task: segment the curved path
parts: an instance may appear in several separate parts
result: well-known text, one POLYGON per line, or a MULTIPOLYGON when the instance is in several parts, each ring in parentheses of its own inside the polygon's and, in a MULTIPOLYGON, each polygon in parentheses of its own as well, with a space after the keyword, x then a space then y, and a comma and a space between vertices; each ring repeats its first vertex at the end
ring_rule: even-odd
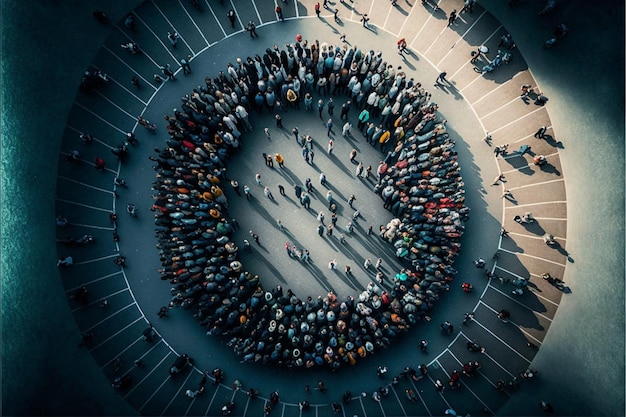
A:
MULTIPOLYGON (((430 325, 431 354, 427 358, 431 378, 445 381, 450 373, 472 357, 465 348, 466 339, 478 340, 487 347, 479 377, 464 380, 465 389, 437 394, 425 380, 413 387, 421 398, 417 403, 407 402, 403 391, 413 383, 403 380, 381 404, 360 396, 344 412, 368 415, 436 415, 449 405, 461 412, 496 412, 513 392, 493 395, 496 380, 509 380, 530 365, 536 351, 528 342, 539 348, 557 309, 562 293, 538 277, 544 271, 563 278, 567 259, 565 251, 546 247, 541 237, 546 232, 553 234, 563 249, 566 243, 566 197, 555 134, 550 128, 548 141, 532 138, 540 125, 551 126, 546 109, 520 100, 519 85, 536 83, 516 50, 512 63, 482 77, 468 61, 470 51, 483 43, 495 51, 500 37, 507 31, 478 4, 472 14, 465 13, 448 29, 444 12, 401 3, 394 9, 385 2, 357 2, 353 7, 338 4, 343 23, 336 29, 328 12, 322 14, 321 23, 314 17, 298 23, 284 22, 290 39, 296 32, 313 33, 323 41, 320 31, 340 32, 359 45, 380 42, 363 38, 371 35, 358 25, 359 13, 367 12, 374 27, 391 47, 385 55, 389 60, 398 34, 406 38, 413 53, 403 64, 417 71, 417 82, 436 78, 436 72, 418 62, 423 59, 438 70, 446 70, 451 83, 432 94, 464 143, 458 145, 468 191, 468 204, 473 211, 457 267, 461 272, 455 283, 471 278, 480 292, 474 298, 448 297, 434 315, 434 322, 475 309, 475 321, 449 340, 437 335, 437 325, 430 325), (531 278, 531 289, 520 297, 511 295, 511 285, 497 280, 484 281, 470 262, 477 257, 488 257, 499 248, 499 258, 488 266, 503 279, 531 278), (488 131, 494 146, 509 143, 512 150, 529 143, 534 153, 546 155, 549 169, 539 169, 532 164, 532 156, 511 154, 494 162, 490 147, 481 140, 488 131), (538 222, 523 229, 511 217, 531 210, 538 222), (506 307, 514 317, 506 326, 495 317, 495 312, 506 307), (510 235, 496 242, 500 222, 510 235), (490 185, 499 172, 506 176, 504 184, 490 185), (463 113, 468 106, 477 120, 467 122, 463 113), (504 187, 512 192, 514 198, 501 198, 504 187), (481 211, 492 214, 496 221, 485 219, 481 211)), ((136 266, 138 257, 148 260, 153 249, 149 213, 143 209, 134 225, 123 212, 126 201, 148 202, 148 190, 133 185, 152 174, 146 164, 137 161, 148 155, 153 140, 143 128, 138 127, 139 149, 131 149, 130 168, 118 166, 109 149, 120 142, 125 132, 137 129, 134 116, 145 113, 153 121, 176 103, 172 98, 186 91, 171 81, 159 86, 150 79, 161 63, 176 66, 175 59, 190 54, 194 78, 224 68, 222 57, 233 42, 253 51, 253 44, 239 26, 231 30, 225 15, 226 7, 206 4, 202 14, 188 7, 188 3, 147 2, 133 11, 138 29, 129 33, 119 21, 92 64, 111 76, 109 84, 90 95, 79 94, 70 114, 61 152, 79 147, 85 165, 102 154, 108 167, 104 174, 60 162, 56 210, 72 218, 71 234, 91 233, 99 244, 75 251, 76 266, 61 273, 68 296, 84 284, 91 294, 88 307, 70 302, 80 330, 97 335, 91 353, 111 380, 119 373, 131 373, 136 384, 123 395, 127 401, 143 414, 215 414, 227 398, 234 398, 240 413, 258 414, 262 400, 249 401, 245 395, 222 385, 191 401, 183 393, 200 379, 194 371, 169 382, 166 371, 178 352, 194 350, 187 343, 211 344, 204 341, 181 340, 181 333, 200 334, 197 329, 174 330, 166 321, 155 324, 165 337, 148 346, 140 338, 147 321, 154 321, 155 303, 141 286, 150 286, 156 298, 165 290, 160 282, 151 284, 157 264, 152 260, 136 266), (107 216, 118 204, 120 242, 103 252, 113 230, 107 216), (130 39, 140 44, 144 55, 130 58, 118 45, 130 39), (178 48, 172 51, 162 34, 173 29, 181 34, 178 48), (112 178, 119 173, 131 183, 129 190, 112 188, 112 178), (120 248, 128 258, 129 268, 121 269, 111 262, 120 248), (93 134, 96 143, 81 147, 77 142, 80 131, 93 134), (139 91, 127 82, 133 74, 143 81, 139 91), (206 72, 203 53, 219 65, 206 72), (132 360, 140 358, 151 366, 134 370, 132 360), (116 357, 124 360, 122 369, 113 369, 116 357), (145 259, 142 250, 131 243, 145 241, 145 259), (106 309, 97 308, 103 298, 110 303, 106 309)), ((285 42, 272 9, 254 4, 235 6, 240 22, 255 19, 261 37, 255 43, 285 42)), ((332 391, 372 392, 379 384, 362 372, 366 382, 354 383, 340 375, 327 382, 332 391)), ((314 384, 316 379, 309 376, 296 389, 280 386, 285 415, 297 414, 298 392, 305 383, 314 384)), ((287 20, 303 17, 313 11, 313 3, 302 2, 282 9, 287 20)), ((310 400, 320 412, 338 397, 315 393, 310 400)), ((194 355, 201 370, 214 366, 218 352, 208 364, 201 353, 194 355)), ((388 365, 393 374, 415 361, 407 358, 388 365)), ((260 385, 258 378, 251 375, 242 378, 248 386, 260 385)), ((226 367, 227 378, 241 372, 235 365, 226 367)), ((374 363, 358 364, 370 373, 374 363)), ((415 340, 405 342, 398 349, 415 345, 415 340)), ((446 4, 444 9, 461 8, 460 4, 446 4)), ((252 373, 266 373, 268 369, 255 369, 252 373)), ((374 361, 386 360, 383 352, 374 361)), ((195 325, 187 317, 185 327, 195 325)), ((270 390, 261 390, 263 398, 270 390)), ((291 382, 299 379, 289 374, 291 382)))

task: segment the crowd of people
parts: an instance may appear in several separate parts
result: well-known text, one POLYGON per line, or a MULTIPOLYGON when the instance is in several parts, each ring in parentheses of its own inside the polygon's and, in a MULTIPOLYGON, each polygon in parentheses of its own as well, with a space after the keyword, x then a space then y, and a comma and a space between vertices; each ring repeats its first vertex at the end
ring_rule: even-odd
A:
POLYGON ((437 116, 437 107, 426 90, 403 72, 384 62, 381 52, 364 51, 356 47, 338 46, 300 41, 280 49, 276 44, 262 55, 238 60, 182 98, 181 107, 165 117, 169 136, 164 147, 152 158, 157 175, 153 194, 156 230, 162 265, 162 278, 175 284, 170 305, 191 310, 210 335, 227 335, 233 348, 246 362, 261 362, 290 367, 310 367, 325 366, 336 369, 345 364, 352 364, 382 348, 420 319, 426 318, 429 309, 456 272, 451 266, 459 250, 459 241, 468 212, 464 204, 463 187, 453 142, 445 132, 445 121, 437 116), (378 167, 378 183, 375 190, 396 218, 380 229, 380 236, 391 243, 406 267, 394 277, 390 291, 372 282, 357 298, 349 296, 342 300, 331 292, 324 296, 299 298, 289 289, 285 293, 281 287, 263 289, 257 276, 248 272, 239 261, 239 247, 230 239, 237 225, 228 214, 228 201, 223 187, 230 182, 226 173, 227 160, 242 146, 242 132, 253 130, 248 117, 251 111, 277 113, 280 106, 298 107, 316 94, 348 97, 341 107, 341 120, 347 119, 351 104, 359 110, 359 129, 369 144, 390 148, 378 167))

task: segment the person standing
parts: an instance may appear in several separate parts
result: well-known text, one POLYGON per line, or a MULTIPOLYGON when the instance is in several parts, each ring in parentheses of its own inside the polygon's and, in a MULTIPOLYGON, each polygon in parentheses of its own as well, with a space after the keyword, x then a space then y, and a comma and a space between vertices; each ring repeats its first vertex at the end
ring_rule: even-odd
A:
POLYGON ((278 114, 275 115, 276 124, 277 128, 283 128, 282 121, 282 117, 278 114))
POLYGON ((284 227, 281 220, 279 219, 277 219, 276 222, 278 227, 280 231, 284 231, 284 227))
POLYGON ((318 104, 318 112, 320 120, 323 120, 322 111, 323 113, 324 105, 324 101, 321 99, 319 99, 318 104))
POLYGON ((230 21, 232 29, 235 25, 236 14, 235 16, 235 11, 232 9, 231 9, 227 12, 227 16, 230 21))
POLYGON ((319 236, 323 236, 324 228, 325 227, 321 224, 320 223, 317 227, 317 231, 319 236))
POLYGON ((352 101, 348 100, 342 106, 340 116, 340 120, 347 120, 349 111, 351 106, 351 102, 352 101))
POLYGON ((179 35, 177 32, 172 33, 168 31, 167 34, 167 36, 173 48, 177 48, 177 43, 180 36, 179 35))
POLYGON ((299 135, 298 137, 299 131, 297 127, 295 127, 292 129, 292 133, 294 134, 296 141, 297 142, 299 143, 299 135))
POLYGON ((284 158, 280 153, 276 153, 275 155, 275 159, 277 163, 278 163, 280 168, 284 168, 284 158))
POLYGON ((327 107, 328 115, 332 117, 334 112, 334 109, 335 105, 332 97, 330 97, 328 102, 327 107))
POLYGON ((277 186, 279 190, 279 193, 283 196, 285 196, 285 189, 283 185, 282 184, 278 184, 277 186))
POLYGON ((320 17, 320 4, 318 1, 315 5, 315 12, 318 18, 320 17))
POLYGON ((319 178, 320 184, 323 186, 325 186, 327 181, 326 178, 325 174, 322 172, 321 171, 319 178))
POLYGON ((277 18, 281 21, 283 21, 284 20, 281 7, 277 5, 275 9, 275 14, 276 12, 277 18))

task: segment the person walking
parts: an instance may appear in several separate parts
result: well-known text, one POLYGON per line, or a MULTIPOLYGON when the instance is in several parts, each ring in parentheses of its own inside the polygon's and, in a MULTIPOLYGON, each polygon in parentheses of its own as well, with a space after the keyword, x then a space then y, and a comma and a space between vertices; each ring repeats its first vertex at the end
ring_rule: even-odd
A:
POLYGON ((327 227, 327 236, 332 236, 333 232, 333 225, 331 224, 330 223, 327 227))
POLYGON ((457 15, 456 9, 453 9, 448 18, 448 27, 452 25, 456 19, 457 15))
POLYGON ((231 9, 227 12, 227 16, 231 24, 231 27, 234 28, 235 24, 236 14, 235 16, 235 11, 232 9, 231 9))
POLYGON ((368 16, 368 14, 363 14, 363 15, 360 20, 362 23, 363 27, 368 28, 368 21, 370 20, 368 16))
POLYGON ((356 169, 355 173, 357 177, 362 178, 364 169, 363 163, 361 162, 359 162, 356 169))
POLYGON ((276 153, 274 157, 276 161, 279 165, 280 168, 284 168, 284 158, 280 153, 276 153))
POLYGON ((328 119, 327 124, 326 122, 327 130, 327 136, 329 136, 330 137, 333 125, 333 123, 332 119, 328 119))
POLYGON ((351 163, 355 163, 355 160, 357 153, 356 149, 353 148, 350 153, 349 156, 349 160, 351 163))
POLYGON ((278 114, 275 115, 276 124, 277 128, 283 128, 282 121, 282 117, 278 114))
POLYGON ((317 219, 323 226, 324 224, 324 220, 325 216, 323 212, 321 210, 318 214, 317 219))
POLYGON ((444 69, 439 75, 436 81, 437 84, 439 84, 442 82, 448 82, 447 78, 446 80, 447 73, 444 69))
POLYGON ((175 76, 173 72, 170 68, 170 64, 168 62, 168 64, 160 66, 160 68, 163 74, 169 79, 175 79, 175 76))
POLYGON ((283 196, 287 195, 285 193, 285 189, 283 185, 282 184, 278 184, 277 186, 279 190, 279 193, 283 196))
POLYGON ((292 129, 292 133, 294 134, 296 142, 300 144, 299 139, 299 135, 298 137, 299 131, 297 127, 295 127, 292 129))
POLYGON ((280 231, 284 231, 284 227, 281 220, 279 219, 277 219, 276 222, 278 227, 280 231))
POLYGON ((547 127, 545 126, 541 126, 534 135, 535 139, 536 138, 542 139, 545 138, 545 134, 547 130, 547 127))
POLYGON ((320 4, 318 1, 315 5, 315 12, 318 18, 320 17, 320 4))
POLYGON ((249 233, 250 235, 256 243, 260 245, 260 243, 259 236, 252 231, 250 229, 249 233))
POLYGON ((257 184, 261 186, 262 185, 261 180, 261 176, 258 172, 255 176, 255 181, 257 184))
POLYGON ((382 266, 382 262, 383 262, 382 258, 378 258, 376 262, 375 267, 376 270, 380 270, 382 266))
POLYGON ((331 156, 334 147, 334 143, 332 139, 330 139, 328 143, 328 148, 327 148, 329 156, 330 154, 331 156))
POLYGON ((356 199, 356 198, 354 194, 351 194, 348 199, 348 203, 351 208, 354 209, 353 204, 356 199))
POLYGON ((339 11, 336 7, 334 10, 334 21, 335 23, 339 23, 338 13, 339 11))
POLYGON ((302 193, 302 189, 299 185, 295 184, 294 185, 294 189, 295 195, 299 200, 300 198, 302 193))
POLYGON ((319 236, 323 236, 324 230, 324 226, 321 224, 320 223, 317 227, 317 232, 319 236))
POLYGON ((342 136, 345 137, 352 137, 351 132, 352 124, 349 122, 347 120, 342 129, 342 136))
POLYGON ((250 20, 247 25, 246 30, 250 32, 251 37, 258 37, 257 33, 256 32, 256 27, 253 21, 251 20, 250 20))
POLYGON ((284 20, 281 7, 278 4, 275 9, 275 12, 277 16, 278 20, 282 21, 284 20))
POLYGON ((274 198, 271 192, 271 191, 267 185, 264 189, 264 193, 270 200, 274 200, 274 198))
POLYGON ((244 186, 243 188, 244 194, 247 200, 249 200, 251 199, 251 195, 249 186, 245 185, 244 186))
POLYGON ((342 104, 340 116, 340 120, 346 120, 347 122, 348 115, 351 105, 351 101, 347 99, 346 103, 342 104))
POLYGON ((366 270, 370 270, 369 269, 372 264, 371 258, 367 258, 364 263, 364 267, 366 270))

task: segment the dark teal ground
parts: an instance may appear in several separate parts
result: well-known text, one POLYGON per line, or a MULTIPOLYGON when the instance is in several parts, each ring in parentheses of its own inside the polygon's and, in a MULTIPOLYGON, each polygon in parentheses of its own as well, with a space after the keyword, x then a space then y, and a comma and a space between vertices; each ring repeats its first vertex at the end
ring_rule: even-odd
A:
MULTIPOLYGON (((138 2, 29 1, 25 2, 2 2, 2 301, 3 415, 126 415, 135 413, 110 387, 88 353, 77 348, 79 334, 64 297, 55 265, 54 199, 59 142, 68 111, 76 93, 76 82, 111 29, 97 25, 90 16, 93 9, 104 8, 114 21, 138 2)), ((576 1, 561 5, 560 13, 573 25, 566 44, 547 53, 537 46, 551 29, 522 9, 508 10, 502 1, 483 2, 510 29, 540 85, 551 91, 550 114, 567 148, 563 161, 568 195, 568 251, 574 255, 575 263, 568 266, 567 277, 574 294, 565 298, 535 363, 542 371, 541 384, 536 389, 550 395, 553 403, 569 403, 572 415, 624 415, 624 88, 623 3, 588 2, 576 1), (567 380, 572 383, 558 386, 556 381, 567 380)), ((527 399, 522 396, 514 396, 502 413, 513 416, 527 399)))

